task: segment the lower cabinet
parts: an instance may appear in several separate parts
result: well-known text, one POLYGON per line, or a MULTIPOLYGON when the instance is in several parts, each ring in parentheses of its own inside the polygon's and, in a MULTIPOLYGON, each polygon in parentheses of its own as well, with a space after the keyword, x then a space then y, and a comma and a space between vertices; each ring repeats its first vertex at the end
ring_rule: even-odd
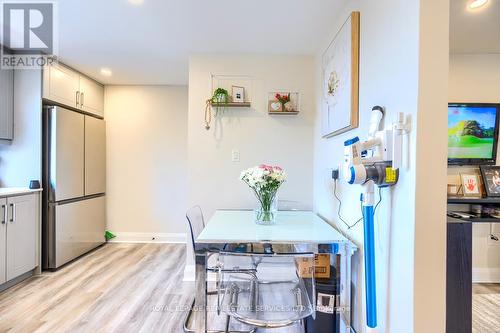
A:
POLYGON ((37 266, 37 233, 39 210, 39 202, 37 194, 30 194, 5 198, 0 198, 0 205, 2 208, 2 223, 0 229, 0 237, 4 240, 0 244, 0 283, 7 282, 32 270, 37 266))
POLYGON ((6 238, 7 224, 6 226, 7 220, 7 210, 8 212, 7 199, 5 198, 0 198, 0 238, 0 284, 6 283, 6 238))

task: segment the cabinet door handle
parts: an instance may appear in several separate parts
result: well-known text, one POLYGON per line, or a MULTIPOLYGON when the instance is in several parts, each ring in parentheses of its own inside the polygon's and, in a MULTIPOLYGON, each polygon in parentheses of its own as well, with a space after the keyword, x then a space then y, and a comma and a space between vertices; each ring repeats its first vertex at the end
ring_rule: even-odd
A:
POLYGON ((81 102, 80 105, 82 108, 84 105, 84 92, 81 93, 80 102, 81 102))
POLYGON ((11 203, 10 206, 12 209, 12 213, 10 221, 11 223, 15 222, 16 218, 16 205, 13 203, 11 203))
POLYGON ((2 205, 3 213, 3 219, 1 223, 4 224, 6 224, 8 217, 7 218, 8 214, 8 210, 7 205, 2 205))
POLYGON ((79 106, 80 96, 80 92, 78 91, 76 91, 76 104, 77 108, 79 106))

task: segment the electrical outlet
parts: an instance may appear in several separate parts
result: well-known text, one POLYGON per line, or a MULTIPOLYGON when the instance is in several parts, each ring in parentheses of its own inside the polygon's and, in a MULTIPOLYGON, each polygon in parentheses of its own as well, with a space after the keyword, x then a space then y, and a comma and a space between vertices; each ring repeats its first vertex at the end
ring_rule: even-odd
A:
POLYGON ((335 169, 333 169, 332 172, 332 179, 337 180, 339 177, 339 169, 337 168, 335 169))
POLYGON ((233 149, 231 153, 231 158, 232 162, 240 162, 240 154, 239 150, 233 149))

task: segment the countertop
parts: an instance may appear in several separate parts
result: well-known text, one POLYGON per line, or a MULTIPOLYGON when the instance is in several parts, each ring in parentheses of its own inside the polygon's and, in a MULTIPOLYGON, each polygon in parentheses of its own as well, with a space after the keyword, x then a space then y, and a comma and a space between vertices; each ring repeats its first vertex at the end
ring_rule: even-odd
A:
POLYGON ((15 196, 33 193, 41 192, 43 190, 41 189, 33 189, 17 187, 16 188, 12 187, 13 188, 0 188, 0 197, 15 196))

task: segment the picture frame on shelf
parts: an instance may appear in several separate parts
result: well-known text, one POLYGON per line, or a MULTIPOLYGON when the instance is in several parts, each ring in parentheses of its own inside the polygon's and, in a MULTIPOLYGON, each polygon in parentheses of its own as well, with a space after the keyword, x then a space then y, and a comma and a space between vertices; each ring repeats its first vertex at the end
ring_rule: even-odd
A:
POLYGON ((244 103, 245 101, 245 88, 240 86, 232 86, 232 99, 233 103, 244 103))
POLYGON ((459 176, 460 175, 448 175, 447 189, 447 193, 448 197, 458 197, 462 196, 461 191, 462 186, 461 184, 461 180, 459 176))
POLYGON ((476 197, 480 198, 482 195, 480 186, 480 182, 479 178, 477 174, 461 174, 460 176, 462 185, 463 193, 464 197, 476 197))
POLYGON ((487 197, 500 197, 500 166, 486 165, 481 165, 480 169, 483 180, 486 193, 487 197))

